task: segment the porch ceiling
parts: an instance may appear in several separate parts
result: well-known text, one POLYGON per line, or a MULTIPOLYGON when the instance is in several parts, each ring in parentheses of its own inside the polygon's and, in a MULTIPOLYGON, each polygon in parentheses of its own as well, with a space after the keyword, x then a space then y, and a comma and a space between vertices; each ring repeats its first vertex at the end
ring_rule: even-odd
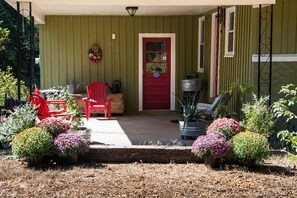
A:
POLYGON ((4 0, 16 9, 16 1, 25 2, 32 1, 32 7, 33 15, 38 23, 45 24, 45 15, 128 15, 125 9, 128 6, 138 6, 139 8, 136 15, 166 15, 198 15, 214 9, 218 6, 237 5, 247 5, 270 4, 274 4, 276 0, 181 0, 112 0, 45 0, 4 0))

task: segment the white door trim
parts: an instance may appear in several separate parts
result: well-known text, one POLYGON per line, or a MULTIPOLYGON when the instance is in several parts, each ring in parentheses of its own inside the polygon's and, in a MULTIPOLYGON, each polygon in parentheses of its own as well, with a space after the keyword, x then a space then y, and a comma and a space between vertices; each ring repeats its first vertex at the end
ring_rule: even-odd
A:
POLYGON ((175 53, 176 55, 175 38, 175 34, 173 33, 140 33, 139 36, 139 111, 143 111, 143 38, 170 38, 171 40, 171 65, 170 84, 170 110, 175 110, 175 83, 176 63, 176 58, 175 53))

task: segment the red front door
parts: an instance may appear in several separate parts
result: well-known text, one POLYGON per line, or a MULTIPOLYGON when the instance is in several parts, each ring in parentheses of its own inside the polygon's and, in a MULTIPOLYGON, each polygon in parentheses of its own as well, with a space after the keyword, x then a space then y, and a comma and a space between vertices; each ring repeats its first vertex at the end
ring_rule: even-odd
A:
POLYGON ((154 109, 170 109, 170 62, 171 58, 170 49, 171 48, 170 43, 170 38, 144 38, 143 41, 143 87, 143 110, 154 109))

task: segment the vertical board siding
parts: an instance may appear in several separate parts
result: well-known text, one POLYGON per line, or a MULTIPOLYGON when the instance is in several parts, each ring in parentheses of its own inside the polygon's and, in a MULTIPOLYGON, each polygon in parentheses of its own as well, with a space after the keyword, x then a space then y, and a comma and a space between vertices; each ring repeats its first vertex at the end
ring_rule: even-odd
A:
POLYGON ((138 110, 138 45, 139 47, 138 38, 139 33, 175 33, 176 37, 176 91, 180 91, 180 80, 185 78, 186 73, 194 73, 197 69, 197 55, 198 23, 197 16, 137 16, 133 17, 119 16, 46 16, 46 25, 40 25, 41 51, 41 88, 44 89, 59 85, 66 86, 71 80, 77 84, 82 82, 89 83, 94 81, 98 81, 111 83, 114 80, 121 80, 122 84, 122 91, 125 95, 125 110, 129 112, 138 110), (88 58, 88 51, 93 43, 98 43, 103 52, 102 60, 98 63, 91 63, 88 58), (112 38, 112 32, 116 37, 115 41, 112 38))
MULTIPOLYGON (((221 36, 220 43, 221 41, 220 52, 219 91, 225 91, 229 90, 231 86, 234 82, 243 83, 253 83, 252 78, 253 74, 251 72, 252 68, 251 55, 252 55, 251 46, 254 41, 251 40, 251 16, 252 6, 236 6, 235 42, 235 52, 234 57, 224 57, 225 51, 225 28, 226 27, 222 26, 221 36)), ((202 93, 202 100, 208 100, 208 102, 212 102, 214 98, 209 98, 209 87, 211 51, 212 18, 212 13, 216 12, 216 10, 205 15, 205 66, 204 73, 200 74, 206 84, 205 88, 202 93)), ((236 108, 236 96, 231 99, 230 104, 230 110, 234 111, 236 108)))

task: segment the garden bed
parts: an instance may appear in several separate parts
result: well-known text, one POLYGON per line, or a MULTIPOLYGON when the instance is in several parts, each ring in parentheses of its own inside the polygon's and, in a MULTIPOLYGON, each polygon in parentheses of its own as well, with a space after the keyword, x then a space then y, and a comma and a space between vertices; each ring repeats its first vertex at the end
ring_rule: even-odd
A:
POLYGON ((297 179, 297 171, 293 164, 287 158, 274 156, 265 161, 257 170, 252 172, 242 167, 236 166, 226 166, 218 170, 211 170, 207 168, 202 164, 177 164, 173 163, 165 164, 155 164, 133 163, 127 164, 95 163, 85 163, 73 166, 55 166, 35 168, 28 168, 26 162, 15 160, 1 160, 0 163, 0 197, 197 197, 266 197, 297 197, 296 183, 297 179))

